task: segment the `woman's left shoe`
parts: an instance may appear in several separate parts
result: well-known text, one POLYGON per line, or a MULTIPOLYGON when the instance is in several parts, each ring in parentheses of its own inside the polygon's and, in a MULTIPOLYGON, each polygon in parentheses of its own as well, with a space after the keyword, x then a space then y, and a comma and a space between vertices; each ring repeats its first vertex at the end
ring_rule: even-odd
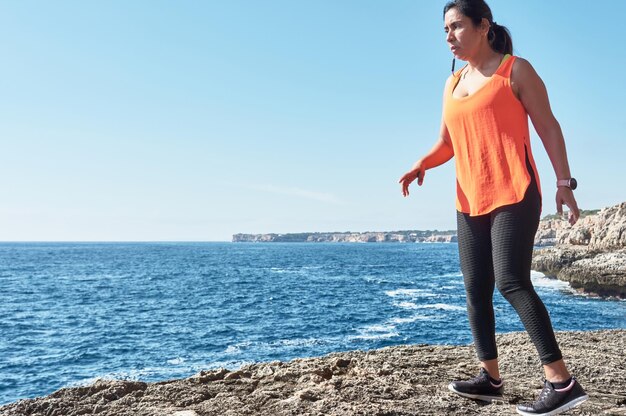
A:
POLYGON ((573 376, 570 383, 567 387, 560 389, 556 389, 553 384, 546 380, 543 389, 540 394, 537 401, 529 404, 517 405, 517 412, 522 415, 531 416, 551 416, 559 414, 579 405, 589 398, 587 394, 573 376))

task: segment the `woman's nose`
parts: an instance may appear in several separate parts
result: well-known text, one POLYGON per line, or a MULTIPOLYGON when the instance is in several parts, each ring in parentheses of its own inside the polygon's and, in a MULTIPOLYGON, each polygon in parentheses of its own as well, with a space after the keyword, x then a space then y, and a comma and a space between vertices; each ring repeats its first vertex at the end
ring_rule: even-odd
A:
POLYGON ((449 42, 453 39, 453 33, 454 32, 450 31, 446 34, 446 41, 449 42))

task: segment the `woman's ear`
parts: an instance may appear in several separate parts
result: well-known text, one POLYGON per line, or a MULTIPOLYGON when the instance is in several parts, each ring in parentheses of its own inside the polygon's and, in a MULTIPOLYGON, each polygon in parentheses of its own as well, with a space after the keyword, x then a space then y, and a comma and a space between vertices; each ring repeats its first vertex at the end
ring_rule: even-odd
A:
POLYGON ((480 30, 482 35, 485 36, 487 36, 491 27, 491 25, 487 18, 482 18, 480 26, 480 30))

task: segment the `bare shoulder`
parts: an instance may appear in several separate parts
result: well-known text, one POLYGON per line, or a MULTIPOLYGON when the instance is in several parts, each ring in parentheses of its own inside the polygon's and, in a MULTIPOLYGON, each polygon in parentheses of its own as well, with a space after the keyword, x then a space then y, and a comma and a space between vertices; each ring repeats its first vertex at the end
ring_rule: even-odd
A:
POLYGON ((545 87, 542 80, 528 60, 518 57, 513 64, 510 81, 512 89, 517 98, 523 102, 527 101, 527 97, 545 89, 545 87))
POLYGON ((513 64, 511 75, 512 82, 516 82, 520 84, 532 79, 539 78, 537 73, 529 61, 523 58, 517 57, 513 64))

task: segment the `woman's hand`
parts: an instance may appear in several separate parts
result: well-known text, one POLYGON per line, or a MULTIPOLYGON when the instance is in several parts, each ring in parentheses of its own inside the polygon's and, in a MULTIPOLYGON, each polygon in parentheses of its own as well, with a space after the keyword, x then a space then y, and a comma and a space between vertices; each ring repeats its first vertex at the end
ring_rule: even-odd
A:
MULTIPOLYGON (((511 77, 512 88, 528 113, 537 133, 541 139, 552 164, 557 178, 571 178, 565 143, 560 125, 554 116, 551 109, 546 88, 542 80, 531 65, 525 60, 520 58, 515 60, 511 77)), ((571 225, 575 224, 579 217, 579 210, 572 190, 567 187, 558 187, 556 195, 557 214, 562 215, 562 204, 568 205, 570 211, 568 220, 571 225)))
POLYGON ((570 224, 573 225, 576 223, 580 215, 579 209, 572 190, 570 187, 561 186, 557 188, 556 198, 557 212, 561 216, 563 213, 563 204, 567 205, 569 209, 569 217, 568 219, 570 224))
POLYGON ((418 186, 422 186, 425 174, 425 169, 423 166, 422 161, 417 161, 413 166, 411 170, 406 173, 400 178, 399 182, 401 185, 403 197, 407 197, 409 194, 409 186, 416 178, 418 181, 418 186))

